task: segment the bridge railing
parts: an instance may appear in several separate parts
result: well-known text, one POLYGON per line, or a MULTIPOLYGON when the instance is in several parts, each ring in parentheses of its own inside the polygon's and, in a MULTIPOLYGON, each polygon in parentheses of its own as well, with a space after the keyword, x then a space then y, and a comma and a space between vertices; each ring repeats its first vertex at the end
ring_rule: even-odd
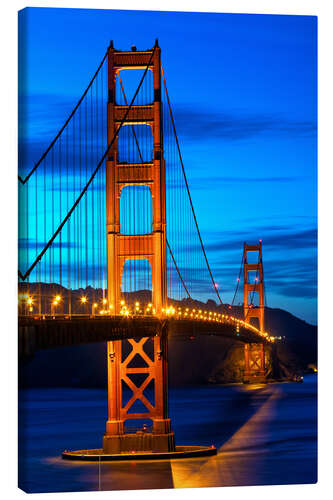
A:
MULTIPOLYGON (((143 317, 149 317, 161 319, 168 319, 217 324, 228 324, 235 332, 236 336, 242 328, 251 331, 262 338, 267 341, 274 341, 274 337, 270 336, 268 332, 262 332, 250 323, 232 315, 224 314, 217 308, 214 310, 205 309, 200 305, 195 305, 188 303, 183 304, 179 302, 170 300, 169 305, 162 309, 162 314, 157 316, 152 302, 127 301, 121 300, 120 314, 116 317, 127 319, 139 319, 143 317)), ((59 294, 48 299, 49 307, 42 310, 40 305, 38 296, 26 293, 19 294, 19 317, 31 318, 43 320, 50 319, 59 320, 80 319, 88 321, 91 319, 101 319, 115 318, 114 307, 105 299, 99 291, 100 301, 91 301, 84 295, 76 298, 76 307, 65 311, 62 302, 62 296, 59 294)))

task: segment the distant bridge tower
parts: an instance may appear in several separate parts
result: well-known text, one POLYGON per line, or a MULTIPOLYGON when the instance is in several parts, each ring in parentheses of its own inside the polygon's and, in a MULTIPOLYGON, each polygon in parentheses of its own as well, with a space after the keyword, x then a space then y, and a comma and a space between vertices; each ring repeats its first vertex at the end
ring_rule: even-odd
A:
MULTIPOLYGON (((260 240, 259 244, 253 245, 244 244, 244 319, 249 322, 251 318, 258 318, 260 332, 264 332, 264 314, 265 310, 264 295, 264 285, 262 255, 262 243, 260 240), (257 252, 258 258, 256 265, 255 263, 248 264, 247 257, 248 252, 257 252), (259 293, 259 307, 252 307, 252 299, 249 304, 249 295, 259 293), (249 271, 256 271, 256 277, 254 283, 249 279, 249 271)), ((255 382, 264 381, 265 377, 265 352, 263 343, 244 344, 244 359, 245 363, 244 376, 244 382, 255 382)))
MULTIPOLYGON (((153 296, 152 300, 157 316, 162 316, 162 309, 166 306, 167 294, 165 178, 163 151, 161 93, 161 66, 160 55, 161 51, 156 42, 150 68, 153 74, 154 88, 154 103, 144 105, 133 105, 127 116, 124 126, 143 124, 151 126, 153 138, 153 162, 131 164, 118 162, 118 146, 116 141, 110 151, 106 162, 107 240, 107 267, 108 301, 117 316, 120 312, 122 270, 127 259, 147 259, 151 267, 153 296), (152 232, 144 235, 125 235, 121 233, 120 222, 120 197, 122 189, 130 185, 142 185, 149 186, 152 196, 153 214, 152 232)), ((103 443, 104 453, 119 453, 132 450, 174 451, 175 447, 173 434, 168 416, 168 370, 167 333, 162 326, 153 338, 153 354, 149 356, 146 349, 149 339, 123 341, 129 348, 129 354, 122 353, 122 341, 108 341, 108 418, 103 443), (152 432, 142 432, 133 435, 125 432, 124 422, 129 419, 150 419, 153 423, 152 432), (125 405, 122 392, 124 383, 133 393, 125 405), (150 401, 145 390, 149 383, 153 384, 154 400, 150 401), (137 402, 141 408, 140 413, 132 410, 137 407, 137 402)), ((115 50, 111 42, 108 52, 108 143, 110 143, 129 106, 116 104, 116 75, 120 70, 141 68, 145 70, 154 50, 126 52, 115 50)))
POLYGON ((262 243, 261 241, 256 245, 248 245, 244 242, 244 317, 246 321, 252 318, 258 318, 259 322, 259 330, 264 333, 264 314, 265 310, 264 295, 263 263, 262 262, 262 243), (248 252, 258 252, 258 262, 255 264, 249 264, 247 261, 247 256, 248 252), (259 307, 252 307, 252 301, 249 302, 249 294, 255 294, 259 292, 259 307), (249 275, 249 271, 256 271, 256 281, 253 283, 250 282, 249 275))

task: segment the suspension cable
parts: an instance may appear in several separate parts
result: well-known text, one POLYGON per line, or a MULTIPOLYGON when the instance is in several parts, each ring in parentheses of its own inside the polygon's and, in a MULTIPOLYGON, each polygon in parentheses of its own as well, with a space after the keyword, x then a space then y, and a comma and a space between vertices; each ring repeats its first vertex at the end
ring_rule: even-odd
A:
MULTIPOLYGON (((132 123, 131 127, 133 134, 140 158, 142 163, 144 163, 143 159, 139 145, 136 133, 135 134, 135 129, 133 124, 132 123)), ((126 106, 128 105, 128 104, 122 81, 119 71, 117 74, 119 81, 126 106)))
MULTIPOLYGON (((252 309, 254 296, 255 290, 256 289, 252 290, 251 298, 249 307, 248 308, 247 313, 244 319, 244 321, 246 321, 250 311, 250 309, 251 307, 252 309)), ((260 254, 258 254, 258 259, 256 272, 255 281, 257 285, 258 273, 260 262, 260 254)))
POLYGON ((74 108, 64 124, 55 137, 43 154, 29 173, 23 180, 19 174, 18 177, 19 181, 24 184, 28 181, 31 176, 37 169, 48 153, 54 145, 74 115, 84 98, 87 94, 89 89, 93 83, 100 70, 103 65, 108 53, 108 50, 104 56, 95 73, 84 92, 74 108))
POLYGON ((238 291, 240 280, 241 275, 243 266, 244 258, 244 250, 243 252, 241 262, 240 268, 237 280, 237 283, 233 298, 231 305, 232 307, 234 304, 234 302, 238 291))
MULTIPOLYGON (((187 294, 189 299, 193 300, 183 279, 179 268, 177 264, 173 253, 167 238, 166 239, 166 244, 170 253, 173 262, 179 277, 184 288, 187 294)), ((142 163, 144 163, 140 148, 135 130, 133 125, 131 126, 136 145, 138 152, 139 155, 142 163)), ((125 92, 121 78, 119 73, 118 71, 118 76, 121 87, 122 92, 126 106, 128 104, 125 92)))
POLYGON ((168 104, 169 111, 176 142, 177 147, 180 160, 186 188, 188 195, 195 223, 201 246, 204 256, 209 273, 213 286, 213 287, 221 305, 227 310, 223 302, 217 289, 216 283, 213 276, 208 260, 199 228, 191 196, 188 184, 180 148, 174 120, 172 111, 169 97, 167 89, 165 77, 162 65, 161 66, 161 71, 165 90, 168 104))
POLYGON ((124 115, 118 128, 114 134, 113 137, 103 155, 89 179, 80 194, 67 214, 55 232, 33 263, 28 269, 24 275, 19 270, 18 273, 23 282, 27 278, 48 249, 52 244, 57 236, 71 216, 77 206, 95 177, 100 167, 103 163, 119 132, 124 123, 125 122, 143 82, 153 58, 155 52, 156 44, 153 49, 152 53, 139 84, 129 106, 128 107, 124 115))
POLYGON ((263 259, 261 259, 262 273, 262 278, 264 294, 264 307, 267 307, 267 301, 266 290, 264 278, 264 274, 263 259))
POLYGON ((180 271, 178 267, 172 251, 168 241, 166 238, 166 244, 170 253, 172 259, 177 272, 183 286, 187 294, 189 299, 193 300, 189 292, 183 279, 180 271))

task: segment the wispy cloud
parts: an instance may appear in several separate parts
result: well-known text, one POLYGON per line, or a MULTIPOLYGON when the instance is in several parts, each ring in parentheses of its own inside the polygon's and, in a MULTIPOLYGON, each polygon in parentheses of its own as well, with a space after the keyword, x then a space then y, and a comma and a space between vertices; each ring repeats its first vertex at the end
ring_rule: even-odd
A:
POLYGON ((213 188, 216 189, 220 189, 225 184, 246 184, 253 183, 251 184, 266 183, 271 184, 282 183, 280 184, 286 183, 301 182, 305 180, 305 177, 249 177, 217 176, 214 177, 210 176, 209 178, 205 177, 195 177, 191 178, 190 183, 190 188, 194 190, 202 190, 204 185, 205 190, 213 188))
POLYGON ((253 234, 258 234, 263 237, 264 251, 265 280, 271 293, 294 298, 316 298, 317 292, 317 229, 313 225, 300 227, 298 231, 293 225, 265 225, 256 227, 248 227, 246 232, 234 231, 226 231, 217 235, 210 234, 206 240, 205 245, 215 278, 220 283, 224 293, 230 293, 235 289, 236 279, 238 275, 243 242, 254 243, 253 234), (237 251, 239 259, 235 257, 237 251))
POLYGON ((287 135, 295 137, 307 137, 316 133, 317 129, 317 125, 315 121, 307 120, 293 120, 281 115, 275 114, 263 114, 219 113, 212 110, 195 110, 195 106, 191 107, 187 106, 177 105, 175 114, 177 129, 181 132, 181 136, 195 140, 205 138, 205 140, 210 139, 240 140, 250 138, 262 134, 269 134, 277 136, 287 135))
POLYGON ((283 249, 288 250, 306 248, 315 248, 317 244, 317 229, 315 228, 304 229, 297 232, 292 227, 288 228, 285 226, 275 226, 269 229, 264 227, 259 227, 257 228, 252 228, 242 232, 238 231, 232 232, 232 231, 220 233, 215 235, 214 241, 208 241, 205 246, 209 252, 221 252, 227 250, 233 250, 241 247, 244 241, 253 242, 253 236, 254 234, 263 236, 265 247, 274 247, 277 249, 283 249))

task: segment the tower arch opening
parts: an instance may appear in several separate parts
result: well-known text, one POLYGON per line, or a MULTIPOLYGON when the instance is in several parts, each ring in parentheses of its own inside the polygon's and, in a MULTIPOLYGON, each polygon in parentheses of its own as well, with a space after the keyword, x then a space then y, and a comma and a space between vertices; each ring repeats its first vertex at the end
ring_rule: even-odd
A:
POLYGON ((151 125, 144 123, 139 124, 125 124, 120 130, 118 136, 118 162, 121 163, 134 164, 151 163, 153 160, 153 137, 151 125))
POLYGON ((146 185, 127 185, 122 188, 120 196, 120 233, 126 235, 142 235, 152 233, 153 216, 152 197, 150 188, 146 185))
MULTIPOLYGON (((148 304, 152 304, 152 274, 150 262, 147 258, 127 258, 123 265, 121 277, 121 298, 125 303, 128 306, 139 314, 147 314, 147 310, 148 304)), ((152 310, 152 306, 148 308, 152 310)))
MULTIPOLYGON (((116 98, 116 105, 129 105, 143 75, 146 68, 127 68, 118 70, 117 72, 115 84, 116 98)), ((149 68, 141 87, 137 95, 133 104, 136 105, 149 105, 153 103, 154 99, 154 82, 151 68, 149 68)))

